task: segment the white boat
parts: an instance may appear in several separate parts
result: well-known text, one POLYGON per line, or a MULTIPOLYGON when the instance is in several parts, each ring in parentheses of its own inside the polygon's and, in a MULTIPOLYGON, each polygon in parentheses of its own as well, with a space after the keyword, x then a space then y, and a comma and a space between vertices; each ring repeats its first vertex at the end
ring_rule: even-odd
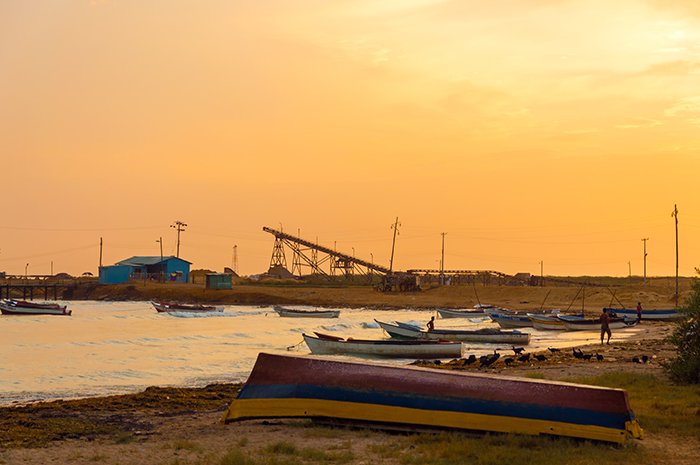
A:
POLYGON ((416 326, 397 322, 393 324, 382 322, 375 319, 382 329, 388 333, 391 337, 410 339, 422 339, 490 343, 528 344, 530 341, 530 334, 517 331, 503 331, 496 329, 462 330, 454 330, 436 329, 432 331, 425 331, 416 326))
MULTIPOLYGON (((567 330, 571 331, 590 330, 600 331, 601 325, 599 318, 583 318, 576 316, 572 316, 558 315, 557 317, 562 320, 567 330)), ((635 319, 619 318, 611 318, 609 324, 610 329, 623 329, 633 327, 639 322, 635 319)))
POLYGON ((0 310, 2 314, 11 315, 58 315, 71 316, 71 310, 67 310, 67 306, 63 306, 53 303, 38 303, 23 301, 19 301, 11 299, 7 299, 0 302, 0 310))
POLYGON ((442 309, 436 309, 437 312, 441 318, 470 318, 485 317, 486 315, 483 309, 479 308, 475 308, 474 310, 464 310, 442 309))
POLYGON ((221 307, 198 304, 185 304, 169 302, 163 302, 151 301, 152 304, 156 310, 160 313, 183 312, 195 313, 206 312, 223 312, 225 308, 221 307))
POLYGON ((313 354, 340 355, 364 355, 399 358, 457 358, 462 356, 462 344, 458 342, 432 341, 426 340, 362 340, 346 339, 316 333, 315 337, 303 333, 304 340, 313 354))
MULTIPOLYGON (((681 313, 676 309, 651 309, 647 310, 641 309, 641 316, 642 320, 658 320, 656 321, 672 320, 680 317, 681 313)), ((637 319, 637 313, 636 309, 618 308, 604 308, 610 314, 611 312, 616 315, 622 317, 632 318, 637 319)))
POLYGON ((273 306, 274 311, 278 313, 280 317, 312 318, 339 318, 340 310, 302 310, 292 309, 280 306, 273 306))
POLYGON ((567 329, 566 328, 563 321, 559 319, 556 315, 548 315, 536 314, 528 313, 527 315, 530 319, 534 328, 540 330, 559 330, 563 331, 567 329))

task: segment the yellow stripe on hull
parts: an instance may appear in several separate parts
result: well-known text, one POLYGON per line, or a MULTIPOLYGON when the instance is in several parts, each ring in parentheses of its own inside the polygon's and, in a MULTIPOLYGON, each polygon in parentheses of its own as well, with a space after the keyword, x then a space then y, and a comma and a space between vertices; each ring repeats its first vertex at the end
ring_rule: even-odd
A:
POLYGON ((429 410, 371 404, 315 399, 305 399, 292 398, 288 399, 235 399, 222 419, 224 422, 242 419, 262 418, 325 417, 388 423, 408 424, 463 429, 534 435, 544 434, 566 436, 618 443, 623 444, 630 438, 642 438, 643 432, 636 420, 626 423, 626 430, 621 430, 591 425, 583 425, 552 421, 458 412, 429 410))

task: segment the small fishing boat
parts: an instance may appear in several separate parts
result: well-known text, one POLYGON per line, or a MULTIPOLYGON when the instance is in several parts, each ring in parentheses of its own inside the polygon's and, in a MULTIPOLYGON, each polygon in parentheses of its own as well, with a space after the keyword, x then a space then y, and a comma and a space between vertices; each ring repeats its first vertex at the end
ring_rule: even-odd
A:
POLYGON ((398 358, 457 358, 462 356, 462 344, 458 342, 435 341, 425 340, 373 340, 345 339, 318 333, 314 336, 303 334, 304 340, 313 354, 352 355, 365 355, 398 358))
POLYGON ((37 303, 25 301, 20 301, 11 299, 7 299, 0 302, 0 310, 2 314, 11 315, 60 315, 69 316, 72 314, 72 310, 67 310, 67 306, 63 306, 53 303, 37 303))
POLYGON ((436 310, 441 318, 472 318, 485 317, 486 315, 483 308, 476 308, 472 310, 463 310, 443 309, 441 308, 436 310))
POLYGON ((626 390, 552 381, 440 370, 331 360, 308 356, 304 357, 260 353, 248 379, 221 419, 225 422, 271 418, 310 418, 414 431, 418 429, 473 430, 532 435, 565 436, 622 444, 634 438, 640 438, 644 435, 630 407, 626 390))
POLYGON ((339 318, 340 310, 304 310, 292 309, 280 306, 273 306, 274 311, 278 313, 280 317, 310 318, 339 318))
POLYGON ((187 304, 168 302, 161 302, 153 301, 152 304, 159 313, 162 312, 166 313, 171 312, 190 312, 194 313, 205 312, 223 312, 224 308, 222 307, 198 304, 187 304))
MULTIPOLYGON (((681 313, 676 309, 652 309, 646 310, 642 309, 641 314, 642 320, 658 320, 656 321, 672 320, 680 317, 681 313)), ((609 314, 611 313, 621 317, 633 318, 637 319, 637 313, 636 309, 620 308, 604 308, 609 314)))
POLYGON ((502 328, 513 328, 532 327, 533 323, 527 314, 504 314, 494 313, 489 315, 490 319, 495 322, 502 328))
POLYGON ((533 328, 540 330, 559 330, 563 331, 567 329, 566 328, 563 321, 559 319, 556 315, 545 315, 528 313, 527 316, 531 320, 533 328))
MULTIPOLYGON (((576 316, 559 315, 556 317, 563 321, 565 328, 570 331, 587 330, 595 330, 599 331, 601 328, 600 318, 583 318, 576 316)), ((611 318, 608 326, 612 329, 623 329, 633 327, 639 323, 636 319, 618 318, 611 318)))
POLYGON ((530 343, 530 334, 517 331, 503 331, 496 329, 491 329, 487 328, 475 330, 456 330, 436 329, 428 332, 416 326, 398 322, 392 324, 379 321, 375 319, 382 329, 388 333, 392 338, 441 340, 468 342, 493 343, 526 344, 530 343))

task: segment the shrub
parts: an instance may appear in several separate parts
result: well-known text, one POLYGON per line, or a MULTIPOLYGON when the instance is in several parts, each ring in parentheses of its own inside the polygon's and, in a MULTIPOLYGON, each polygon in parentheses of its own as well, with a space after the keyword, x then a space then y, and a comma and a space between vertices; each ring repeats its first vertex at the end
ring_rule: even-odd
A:
POLYGON ((696 384, 700 383, 700 281, 696 280, 693 284, 693 291, 687 302, 687 306, 679 310, 684 314, 677 323, 673 334, 670 339, 677 349, 677 356, 673 359, 665 366, 672 378, 677 381, 696 384))

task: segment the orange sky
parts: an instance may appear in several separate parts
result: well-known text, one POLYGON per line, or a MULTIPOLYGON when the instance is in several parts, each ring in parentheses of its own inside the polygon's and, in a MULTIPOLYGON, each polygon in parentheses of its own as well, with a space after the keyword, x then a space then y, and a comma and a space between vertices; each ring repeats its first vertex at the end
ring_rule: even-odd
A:
POLYGON ((231 265, 232 245, 237 244, 241 274, 260 273, 268 267, 273 240, 260 227, 280 227, 325 244, 388 264, 392 221, 399 215, 402 224, 395 263, 398 268, 438 268, 441 232, 447 232, 445 267, 538 273, 541 259, 546 275, 625 274, 642 274, 642 237, 648 237, 648 274, 671 275, 675 272, 673 204, 680 209, 681 274, 691 275, 700 261, 700 4, 695 0, 497 0, 336 0, 255 1, 205 0, 0 1, 0 161, 3 197, 0 227, 0 271, 35 274, 54 272, 97 272, 99 236, 105 239, 105 265, 132 255, 158 255, 157 237, 163 236, 166 255, 175 251, 175 231, 167 226, 179 218, 190 225, 182 237, 181 255, 199 268, 221 269, 231 265))

